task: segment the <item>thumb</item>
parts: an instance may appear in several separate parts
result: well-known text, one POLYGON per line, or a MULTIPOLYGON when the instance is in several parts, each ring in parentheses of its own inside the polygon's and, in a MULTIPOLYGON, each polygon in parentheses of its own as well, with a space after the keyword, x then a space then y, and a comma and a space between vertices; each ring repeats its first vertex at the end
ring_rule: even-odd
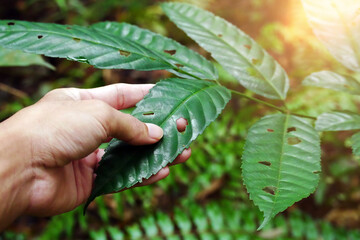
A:
POLYGON ((158 126, 154 124, 148 123, 144 123, 129 114, 125 114, 116 110, 109 106, 111 114, 104 115, 102 116, 106 116, 102 123, 104 127, 107 132, 108 137, 114 137, 121 140, 133 145, 140 145, 153 144, 159 141, 163 136, 163 130, 158 126))

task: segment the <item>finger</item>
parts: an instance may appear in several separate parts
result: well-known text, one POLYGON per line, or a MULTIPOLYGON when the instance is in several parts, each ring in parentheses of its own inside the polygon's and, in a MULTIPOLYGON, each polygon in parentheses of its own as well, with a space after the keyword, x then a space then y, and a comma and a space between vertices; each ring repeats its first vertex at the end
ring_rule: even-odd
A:
POLYGON ((132 116, 118 111, 104 103, 100 101, 89 103, 93 105, 100 104, 97 106, 93 106, 94 111, 91 113, 97 118, 101 125, 105 129, 106 138, 110 137, 114 137, 121 140, 133 145, 141 145, 152 144, 158 142, 163 136, 163 130, 156 125, 148 123, 144 123, 132 116))
POLYGON ((170 164, 169 165, 171 166, 183 163, 187 161, 189 159, 191 155, 191 148, 187 149, 186 149, 170 164))
POLYGON ((162 169, 156 174, 148 179, 145 180, 141 183, 135 185, 134 187, 137 187, 149 185, 161 180, 165 178, 169 175, 170 171, 168 167, 165 167, 162 169))
POLYGON ((103 149, 98 149, 96 152, 97 165, 99 163, 105 153, 105 150, 103 149))
POLYGON ((137 102, 143 99, 144 97, 154 85, 152 84, 124 84, 120 83, 97 88, 89 89, 65 88, 61 89, 57 89, 50 92, 42 99, 47 100, 76 100, 74 101, 83 100, 100 100, 104 102, 117 109, 123 109, 135 106, 137 102))

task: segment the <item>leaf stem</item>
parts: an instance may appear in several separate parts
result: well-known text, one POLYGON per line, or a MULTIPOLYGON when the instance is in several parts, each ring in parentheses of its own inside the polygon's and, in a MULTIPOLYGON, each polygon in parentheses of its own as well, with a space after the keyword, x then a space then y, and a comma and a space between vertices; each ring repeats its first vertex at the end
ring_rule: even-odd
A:
POLYGON ((311 116, 294 113, 290 112, 286 107, 286 109, 281 107, 279 107, 261 100, 247 95, 238 91, 230 89, 230 90, 232 93, 248 99, 250 100, 261 104, 279 111, 283 113, 290 114, 296 116, 310 119, 315 120, 316 120, 316 118, 311 116))

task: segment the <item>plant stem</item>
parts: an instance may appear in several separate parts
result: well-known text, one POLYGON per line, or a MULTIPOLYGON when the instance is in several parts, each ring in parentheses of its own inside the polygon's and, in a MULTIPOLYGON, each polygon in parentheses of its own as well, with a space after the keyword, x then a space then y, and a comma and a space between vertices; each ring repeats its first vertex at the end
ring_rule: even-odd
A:
POLYGON ((316 118, 311 116, 304 115, 290 112, 289 110, 279 107, 261 100, 256 98, 254 98, 238 91, 230 89, 231 92, 242 97, 246 98, 250 100, 261 104, 277 110, 283 113, 287 113, 295 116, 312 119, 312 120, 316 120, 316 118))

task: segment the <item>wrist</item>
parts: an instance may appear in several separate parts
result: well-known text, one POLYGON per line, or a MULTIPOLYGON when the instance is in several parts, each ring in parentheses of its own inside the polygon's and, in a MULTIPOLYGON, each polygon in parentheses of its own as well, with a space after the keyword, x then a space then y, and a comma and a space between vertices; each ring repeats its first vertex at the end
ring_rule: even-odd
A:
POLYGON ((28 206, 31 186, 33 176, 30 158, 31 154, 31 145, 27 143, 24 129, 18 129, 14 128, 11 119, 8 119, 7 121, 0 123, 0 181, 2 185, 0 189, 0 231, 25 212, 28 206))

